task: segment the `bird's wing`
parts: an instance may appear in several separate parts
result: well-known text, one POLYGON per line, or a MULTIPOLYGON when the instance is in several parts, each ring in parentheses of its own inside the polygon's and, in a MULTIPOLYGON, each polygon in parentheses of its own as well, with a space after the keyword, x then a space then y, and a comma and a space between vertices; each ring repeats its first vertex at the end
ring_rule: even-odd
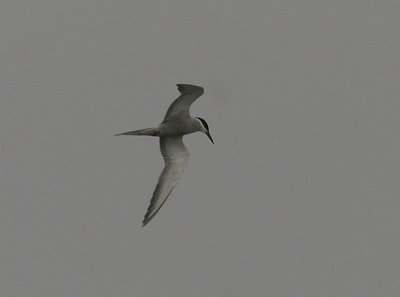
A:
POLYGON ((143 221, 143 226, 147 224, 156 214, 165 202, 181 177, 182 177, 183 173, 189 159, 189 153, 182 140, 182 136, 175 137, 160 137, 160 149, 164 159, 165 166, 160 176, 152 197, 146 214, 143 221))
POLYGON ((164 118, 164 121, 170 120, 176 117, 184 117, 189 116, 189 109, 192 103, 204 93, 204 89, 198 86, 186 84, 177 84, 178 90, 181 94, 169 107, 164 118))

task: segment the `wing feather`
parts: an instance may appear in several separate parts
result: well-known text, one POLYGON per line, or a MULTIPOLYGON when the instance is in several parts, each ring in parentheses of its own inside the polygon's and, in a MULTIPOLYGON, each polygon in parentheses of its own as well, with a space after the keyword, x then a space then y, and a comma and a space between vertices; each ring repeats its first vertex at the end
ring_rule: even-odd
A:
POLYGON ((143 226, 147 224, 157 213, 163 205, 182 176, 185 168, 189 159, 189 153, 182 140, 182 135, 177 137, 160 137, 160 149, 164 159, 165 166, 159 178, 148 208, 143 221, 143 226))
POLYGON ((198 86, 186 84, 177 84, 178 90, 181 94, 169 107, 164 118, 164 121, 170 120, 177 117, 189 117, 189 110, 192 103, 204 93, 204 89, 198 86))

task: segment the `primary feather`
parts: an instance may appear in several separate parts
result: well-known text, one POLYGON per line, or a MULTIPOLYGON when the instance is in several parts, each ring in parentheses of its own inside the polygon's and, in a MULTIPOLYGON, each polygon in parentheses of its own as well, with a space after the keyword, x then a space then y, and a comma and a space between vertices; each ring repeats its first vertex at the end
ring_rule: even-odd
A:
POLYGON ((144 227, 156 214, 163 205, 181 178, 189 160, 189 152, 182 140, 182 136, 178 136, 176 137, 160 137, 160 149, 164 160, 165 166, 158 180, 158 182, 152 197, 144 219, 142 223, 144 227))
POLYGON ((189 111, 191 104, 199 97, 204 94, 204 89, 198 86, 186 84, 177 84, 178 90, 181 94, 169 107, 164 118, 164 121, 170 120, 179 117, 190 117, 189 111))

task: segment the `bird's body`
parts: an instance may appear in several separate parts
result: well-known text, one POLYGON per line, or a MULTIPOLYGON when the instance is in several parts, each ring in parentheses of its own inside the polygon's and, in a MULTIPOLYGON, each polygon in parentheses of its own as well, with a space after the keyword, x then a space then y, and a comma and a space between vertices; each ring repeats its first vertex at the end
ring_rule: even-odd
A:
POLYGON ((174 136, 185 135, 200 131, 201 128, 198 120, 194 118, 190 118, 179 119, 175 119, 167 121, 164 122, 159 125, 160 134, 158 135, 161 137, 167 137, 174 136))
POLYGON ((209 132, 208 125, 204 119, 191 117, 189 113, 190 105, 199 97, 204 93, 204 89, 198 86, 185 84, 178 84, 178 89, 181 94, 169 107, 162 123, 156 127, 132 131, 116 135, 140 135, 155 136, 160 138, 160 149, 164 160, 165 166, 160 176, 152 197, 147 212, 143 221, 143 226, 147 224, 156 214, 165 202, 181 177, 189 159, 189 152, 182 140, 183 135, 185 135, 200 131, 206 134, 213 143, 213 140, 209 132))

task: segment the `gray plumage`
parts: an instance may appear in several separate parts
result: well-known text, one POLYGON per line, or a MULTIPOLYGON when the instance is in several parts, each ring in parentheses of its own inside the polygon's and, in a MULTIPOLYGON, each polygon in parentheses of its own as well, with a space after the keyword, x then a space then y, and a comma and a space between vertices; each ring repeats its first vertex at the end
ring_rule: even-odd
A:
POLYGON ((156 136, 160 138, 160 149, 164 160, 165 166, 159 178, 148 208, 143 221, 143 226, 147 224, 157 213, 163 205, 181 178, 189 160, 189 152, 182 140, 183 135, 189 134, 199 131, 205 133, 213 143, 213 140, 209 132, 207 123, 202 118, 191 118, 189 111, 190 107, 193 102, 204 93, 204 89, 198 86, 186 84, 178 84, 178 90, 181 94, 169 107, 161 124, 156 127, 138 130, 122 133, 116 135, 139 135, 156 136))

